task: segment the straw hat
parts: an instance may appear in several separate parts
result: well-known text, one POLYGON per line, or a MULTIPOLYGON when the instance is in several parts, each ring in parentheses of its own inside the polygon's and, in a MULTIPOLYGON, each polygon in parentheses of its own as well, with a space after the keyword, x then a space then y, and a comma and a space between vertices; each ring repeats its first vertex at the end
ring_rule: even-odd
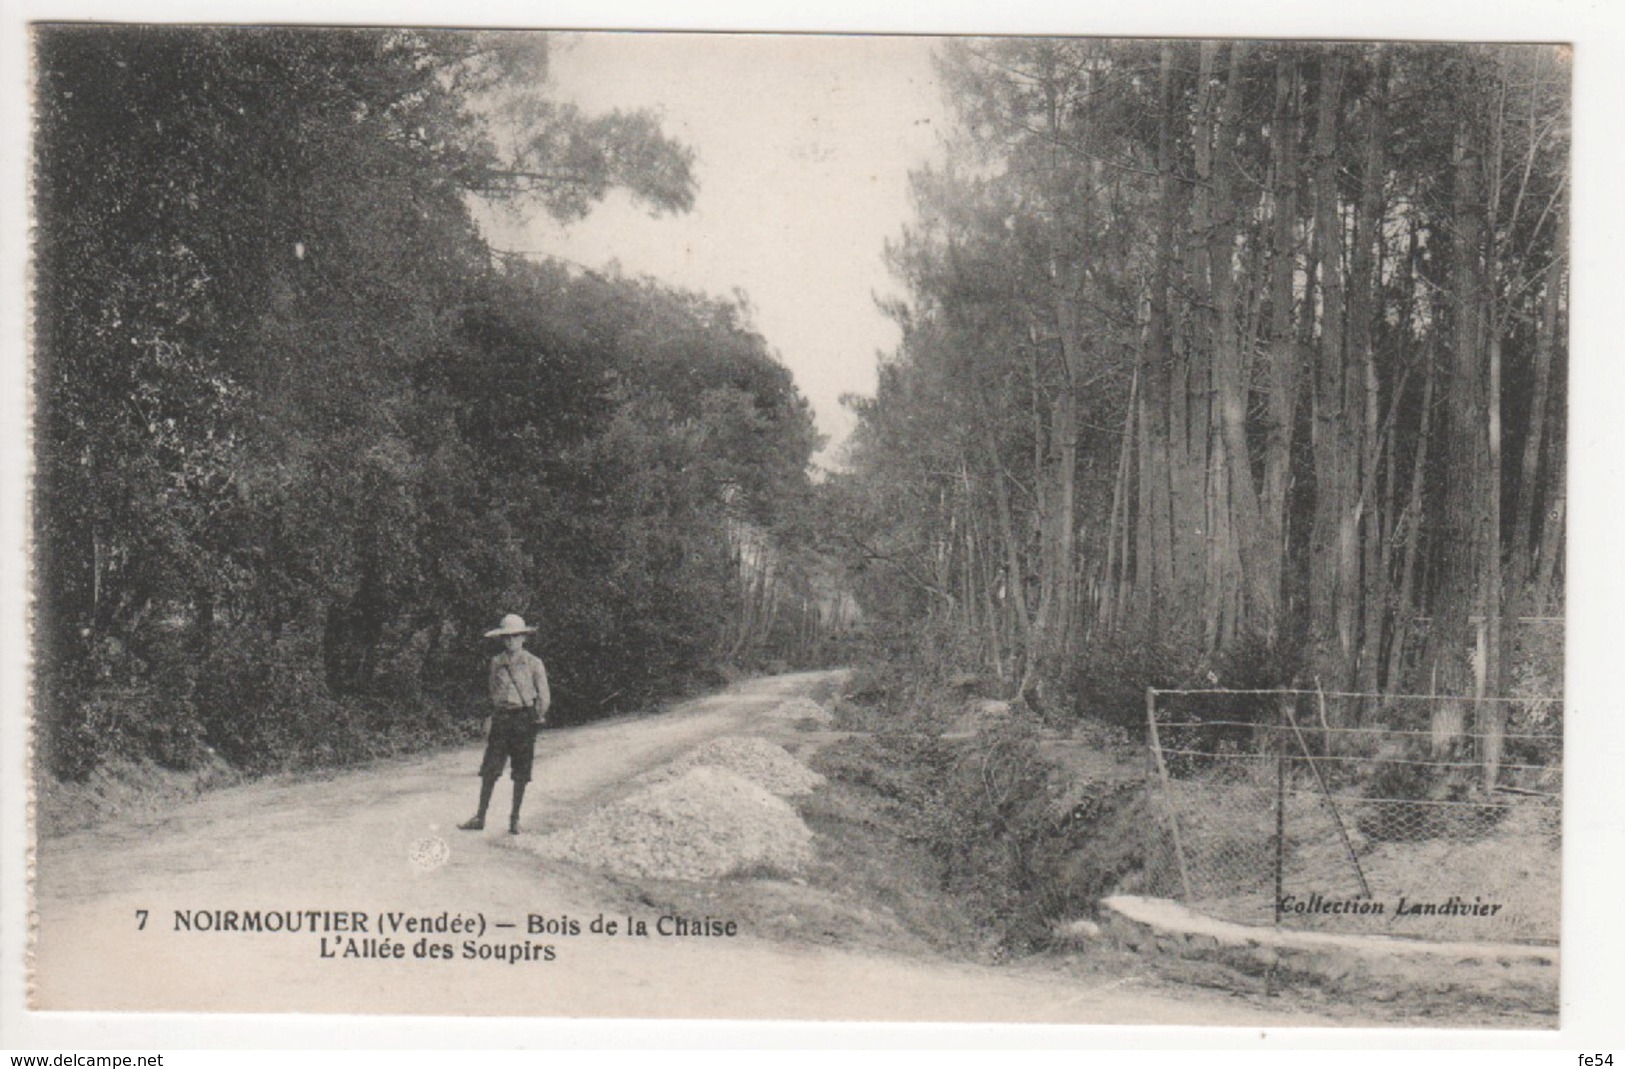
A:
POLYGON ((503 617, 499 627, 485 632, 485 637, 504 637, 512 635, 534 633, 536 628, 527 626, 522 616, 515 614, 508 614, 503 617))

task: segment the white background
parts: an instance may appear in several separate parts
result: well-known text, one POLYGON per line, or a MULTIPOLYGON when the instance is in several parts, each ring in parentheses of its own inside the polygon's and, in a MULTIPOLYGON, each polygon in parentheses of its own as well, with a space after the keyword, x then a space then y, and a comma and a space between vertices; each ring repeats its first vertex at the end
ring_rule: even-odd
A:
MULTIPOLYGON (((690 0, 677 6, 648 0, 332 2, 39 2, 0 0, 0 317, 0 908, 0 1049, 72 1050, 219 1047, 418 1048, 405 1065, 447 1062, 425 1048, 695 1044, 1172 1047, 1228 1050, 1231 1064, 1280 1048, 1435 1047, 1435 1054, 1403 1058, 1413 1064, 1512 1065, 1513 1057, 1462 1056, 1467 1049, 1544 1050, 1516 1057, 1518 1065, 1575 1065, 1576 1047, 1625 1053, 1625 927, 1624 796, 1617 785, 1625 775, 1625 572, 1613 547, 1623 529, 1621 459, 1625 454, 1625 294, 1620 269, 1625 51, 1620 6, 1577 0, 1383 0, 1306 4, 1251 2, 948 0, 937 2, 690 0), (1557 1033, 1221 1030, 955 1026, 912 1027, 704 1022, 658 1023, 337 1017, 32 1014, 24 1010, 26 910, 27 518, 26 244, 27 21, 39 19, 301 22, 735 30, 1101 34, 1159 36, 1333 37, 1567 41, 1576 43, 1571 379, 1569 607, 1562 1031, 1557 1033)), ((218 1064, 200 1056, 178 1055, 168 1065, 218 1064)), ((1124 1053, 1110 1063, 1167 1062, 1124 1053)), ((355 1059, 330 1055, 311 1064, 350 1064, 355 1059)), ((244 1055, 219 1064, 272 1064, 244 1055)))

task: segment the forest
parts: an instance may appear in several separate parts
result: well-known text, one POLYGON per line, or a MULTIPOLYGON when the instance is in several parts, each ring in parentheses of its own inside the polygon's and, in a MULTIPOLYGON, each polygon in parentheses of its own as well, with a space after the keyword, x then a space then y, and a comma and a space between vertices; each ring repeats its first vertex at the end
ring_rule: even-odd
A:
POLYGON ((36 753, 52 775, 80 780, 115 757, 186 769, 213 760, 247 772, 326 766, 471 736, 479 724, 486 630, 511 611, 540 626, 535 645, 552 667, 557 718, 572 723, 657 700, 735 668, 812 656, 814 602, 786 538, 809 495, 808 460, 817 444, 809 408, 742 303, 492 250, 473 221, 472 204, 576 220, 617 189, 655 213, 688 211, 694 200, 693 154, 643 111, 590 115, 549 95, 547 36, 453 31, 43 26, 35 28, 33 380, 36 753))
MULTIPOLYGON (((1568 267, 1569 52, 1559 46, 1053 39, 961 40, 940 47, 937 66, 959 121, 944 164, 915 172, 916 217, 888 250, 908 297, 890 304, 904 340, 881 364, 877 396, 851 400, 860 420, 846 470, 827 489, 837 542, 878 641, 904 662, 978 679, 1046 714, 1142 721, 1145 686, 1320 687, 1328 691, 1473 697, 1561 693, 1568 267)), ((1420 725, 1442 743, 1468 729, 1486 738, 1484 769, 1493 783, 1506 705, 1441 699, 1420 725)))
POLYGON ((749 670, 869 660, 921 678, 963 678, 1047 716, 1137 721, 1145 686, 1310 687, 1367 694, 1441 694, 1424 725, 1442 742, 1471 729, 1493 782, 1507 706, 1473 697, 1561 692, 1564 581, 1570 54, 1560 46, 959 38, 937 46, 937 75, 957 118, 941 163, 914 172, 915 214, 885 251, 906 296, 884 302, 900 333, 835 470, 812 478, 818 434, 790 373, 754 325, 748 304, 490 247, 473 208, 580 219, 616 190, 657 214, 693 208, 695 155, 646 112, 587 113, 551 94, 547 35, 455 31, 35 27, 33 557, 36 744, 46 769, 75 780, 122 753, 182 769, 217 758, 246 771, 330 765, 466 737, 477 719, 483 631, 509 610, 536 622, 564 721, 581 722, 749 670), (851 605, 860 629, 831 631, 831 608, 851 605))

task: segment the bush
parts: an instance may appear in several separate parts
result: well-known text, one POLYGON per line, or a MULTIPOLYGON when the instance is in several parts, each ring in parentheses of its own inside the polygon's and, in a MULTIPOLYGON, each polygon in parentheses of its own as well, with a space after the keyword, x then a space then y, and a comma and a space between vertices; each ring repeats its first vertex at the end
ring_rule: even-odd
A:
POLYGON ((341 766, 462 737, 473 718, 461 717, 429 695, 413 695, 409 689, 382 687, 378 693, 333 697, 320 667, 320 659, 308 649, 314 640, 290 632, 279 640, 261 643, 237 642, 220 644, 201 667, 196 695, 199 719, 209 744, 235 767, 252 773, 341 766))
POLYGON ((1143 867, 1144 790, 1138 773, 1119 783, 1077 775, 1041 750, 1042 724, 1037 716, 1018 708, 968 739, 942 740, 934 731, 958 711, 963 696, 944 686, 911 686, 903 675, 884 665, 873 665, 854 675, 840 711, 844 721, 868 723, 874 733, 821 752, 818 767, 827 777, 865 788, 883 800, 901 835, 925 846, 936 870, 937 887, 975 930, 988 934, 983 950, 996 956, 1025 953, 1047 946, 1054 923, 1093 914, 1096 901, 1143 867))
POLYGON ((107 687, 58 692, 51 698, 52 712, 38 721, 44 726, 41 755, 46 768, 66 782, 81 782, 115 753, 151 759, 163 767, 178 770, 190 769, 205 752, 200 732, 187 702, 171 700, 147 687, 107 687))
POLYGON ((1145 691, 1148 686, 1171 687, 1187 685, 1198 676, 1198 658, 1182 645, 1163 637, 1137 635, 1120 631, 1097 637, 1073 667, 1066 681, 1074 715, 1127 729, 1142 738, 1146 727, 1145 691))
MULTIPOLYGON (((1165 636, 1141 637, 1121 631, 1095 640, 1085 657, 1078 661, 1068 680, 1075 715, 1123 728, 1142 738, 1146 730, 1145 688, 1204 690, 1262 690, 1290 686, 1299 670, 1300 658, 1297 649, 1249 635, 1239 639, 1228 649, 1208 661, 1186 642, 1165 636)), ((1163 707, 1177 710, 1181 720, 1222 721, 1252 725, 1274 718, 1274 706, 1252 694, 1202 693, 1161 697, 1163 707)), ((1195 749, 1209 750, 1245 748, 1251 741, 1252 727, 1230 728, 1215 726, 1185 740, 1195 749)))

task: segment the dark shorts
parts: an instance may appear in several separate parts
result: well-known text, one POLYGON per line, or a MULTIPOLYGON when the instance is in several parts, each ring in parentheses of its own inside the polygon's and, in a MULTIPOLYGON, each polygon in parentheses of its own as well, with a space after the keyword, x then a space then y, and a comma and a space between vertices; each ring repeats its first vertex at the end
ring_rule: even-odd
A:
POLYGON ((531 780, 535 742, 538 726, 531 718, 528 710, 498 711, 494 713, 490 732, 480 771, 481 778, 495 778, 501 775, 504 765, 511 762, 511 779, 518 784, 531 780))

